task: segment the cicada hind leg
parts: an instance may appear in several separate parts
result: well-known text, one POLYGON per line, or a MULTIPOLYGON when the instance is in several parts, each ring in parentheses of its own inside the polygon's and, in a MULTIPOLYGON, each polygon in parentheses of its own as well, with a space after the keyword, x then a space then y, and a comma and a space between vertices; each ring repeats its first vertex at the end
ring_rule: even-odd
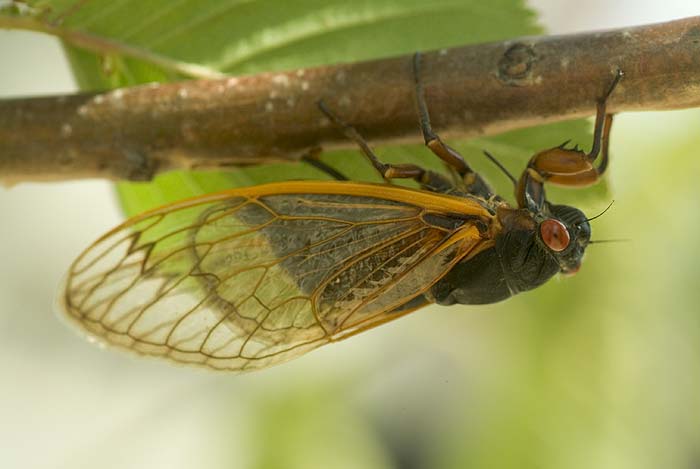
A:
POLYGON ((379 174, 385 181, 389 182, 393 179, 413 179, 419 183, 424 189, 436 192, 447 193, 454 191, 454 185, 449 179, 442 175, 426 169, 414 164, 391 164, 382 162, 376 155, 367 142, 359 133, 355 128, 345 122, 328 108, 324 101, 318 101, 319 108, 324 115, 343 132, 346 137, 356 142, 369 161, 379 174))
POLYGON ((442 141, 438 134, 433 130, 426 102, 425 92, 421 77, 420 70, 422 55, 418 51, 413 58, 413 69, 415 88, 416 102, 418 110, 420 127, 424 138, 425 145, 439 158, 444 161, 447 165, 458 177, 459 185, 462 192, 474 195, 488 200, 494 195, 493 190, 479 174, 470 167, 464 158, 459 152, 442 141))
POLYGON ((576 146, 572 148, 566 148, 568 141, 556 147, 535 154, 530 160, 517 185, 516 192, 519 207, 534 210, 542 209, 545 199, 543 186, 545 182, 572 187, 582 187, 590 185, 598 181, 607 168, 609 159, 609 139, 613 118, 613 114, 607 112, 606 106, 608 99, 624 74, 619 68, 612 82, 605 93, 597 101, 593 141, 591 149, 587 154, 576 146), (594 164, 600 153, 600 161, 597 166, 594 164))
MULTIPOLYGON (((456 182, 439 173, 431 171, 414 164, 390 164, 381 162, 367 142, 355 128, 345 122, 328 108, 325 102, 321 100, 318 105, 322 113, 345 134, 347 138, 355 141, 373 166, 386 181, 403 178, 416 180, 423 189, 441 193, 467 193, 487 199, 493 197, 493 191, 483 178, 470 167, 460 153, 442 141, 432 128, 426 102, 424 89, 420 74, 421 53, 415 53, 413 61, 413 68, 416 98, 419 116, 419 122, 426 146, 437 156, 444 161, 450 170, 457 175, 456 182)), ((305 160, 332 176, 335 171, 328 167, 322 168, 316 159, 305 158, 305 160)))

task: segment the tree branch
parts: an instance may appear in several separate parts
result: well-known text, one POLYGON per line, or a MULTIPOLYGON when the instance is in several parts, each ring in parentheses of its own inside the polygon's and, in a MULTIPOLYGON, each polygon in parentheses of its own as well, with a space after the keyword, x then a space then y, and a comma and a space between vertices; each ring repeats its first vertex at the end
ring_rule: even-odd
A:
MULTIPOLYGON (((323 98, 330 107, 374 143, 419 141, 410 56, 367 62, 223 79, 145 85, 106 92, 0 101, 0 181, 10 184, 21 181, 98 177, 112 179, 149 180, 155 173, 175 169, 212 169, 264 162, 294 160, 311 146, 322 145, 327 148, 353 147, 318 111, 316 101, 323 98)), ((531 37, 425 53, 422 62, 422 77, 434 126, 444 136, 452 138, 494 134, 511 129, 595 114, 595 99, 605 91, 617 67, 626 75, 609 102, 612 112, 700 107, 700 16, 671 22, 602 32, 550 37, 531 37)))

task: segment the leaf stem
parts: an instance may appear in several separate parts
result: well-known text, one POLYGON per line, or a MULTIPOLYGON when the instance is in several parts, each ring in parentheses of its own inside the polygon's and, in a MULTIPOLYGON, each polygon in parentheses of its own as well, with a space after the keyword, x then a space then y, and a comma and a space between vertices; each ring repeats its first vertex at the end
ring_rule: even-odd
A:
POLYGON ((110 55, 120 55, 144 61, 158 66, 165 69, 174 71, 190 78, 209 79, 223 78, 227 75, 201 65, 174 60, 153 52, 116 41, 75 30, 68 29, 25 16, 10 16, 0 15, 0 29, 9 29, 39 32, 54 36, 73 46, 99 54, 110 55))

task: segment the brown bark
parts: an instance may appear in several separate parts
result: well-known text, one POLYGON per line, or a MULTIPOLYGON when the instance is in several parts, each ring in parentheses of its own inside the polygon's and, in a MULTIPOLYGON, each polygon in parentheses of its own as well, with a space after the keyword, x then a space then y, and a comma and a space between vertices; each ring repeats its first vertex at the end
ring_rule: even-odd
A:
MULTIPOLYGON (((147 180, 160 171, 195 168, 202 169, 295 159, 311 146, 353 147, 318 111, 316 103, 319 98, 374 143, 421 141, 414 102, 414 89, 410 56, 367 62, 231 78, 139 86, 106 92, 0 101, 0 182, 11 183, 32 180, 52 180, 93 177, 128 180, 147 180)), ((604 92, 618 67, 626 74, 608 103, 612 112, 700 107, 700 16, 660 24, 564 36, 520 38, 498 43, 481 44, 425 53, 422 62, 422 76, 434 127, 445 137, 470 137, 594 114, 596 98, 604 92)))

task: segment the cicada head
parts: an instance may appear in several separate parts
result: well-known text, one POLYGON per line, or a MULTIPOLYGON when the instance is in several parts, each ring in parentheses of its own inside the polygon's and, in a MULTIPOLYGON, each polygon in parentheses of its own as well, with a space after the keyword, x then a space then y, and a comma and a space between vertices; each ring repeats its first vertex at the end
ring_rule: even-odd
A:
POLYGON ((565 274, 574 274, 579 270, 585 250, 590 241, 591 233, 590 223, 583 212, 577 208, 565 205, 550 205, 549 210, 552 215, 551 219, 561 224, 566 233, 564 237, 568 238, 568 242, 562 243, 559 250, 553 249, 549 246, 550 242, 556 244, 557 240, 549 237, 550 234, 543 225, 544 222, 540 224, 540 237, 544 245, 548 247, 552 254, 556 259, 560 267, 560 271, 565 274))
POLYGON ((523 210, 514 211, 504 218, 505 223, 502 233, 497 237, 495 248, 504 267, 504 273, 514 293, 534 288, 544 283, 556 273, 573 274, 579 270, 585 249, 590 240, 591 231, 589 222, 584 213, 577 208, 565 205, 555 205, 547 203, 540 212, 534 213, 523 210))
POLYGON ((499 217, 503 226, 502 231, 496 236, 494 249, 502 269, 502 275, 510 295, 535 288, 543 284, 560 270, 556 249, 560 249, 563 244, 567 242, 567 231, 564 225, 556 217, 534 214, 525 209, 506 209, 499 212, 499 217))

